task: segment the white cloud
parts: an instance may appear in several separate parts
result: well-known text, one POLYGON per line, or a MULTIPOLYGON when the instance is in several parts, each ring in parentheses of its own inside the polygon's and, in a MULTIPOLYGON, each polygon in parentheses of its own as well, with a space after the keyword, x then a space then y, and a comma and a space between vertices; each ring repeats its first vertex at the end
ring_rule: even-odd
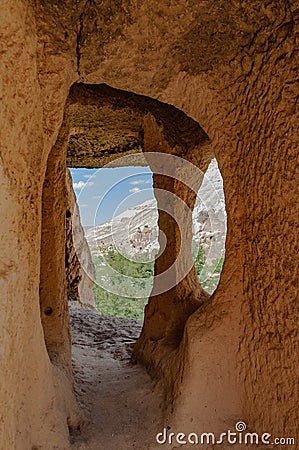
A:
POLYGON ((75 190, 82 189, 85 187, 88 187, 94 185, 94 182, 85 182, 81 180, 79 182, 73 183, 73 186, 75 190))
POLYGON ((89 206, 88 204, 79 204, 80 209, 81 208, 85 208, 89 206))
POLYGON ((135 180, 130 182, 129 184, 131 185, 135 185, 144 184, 146 183, 146 180, 144 179, 138 179, 140 180, 135 180))
POLYGON ((93 174, 89 175, 87 174, 82 176, 87 179, 94 178, 96 177, 96 174, 93 174))
POLYGON ((147 184, 151 184, 152 182, 152 180, 150 179, 137 179, 139 180, 134 180, 128 183, 131 185, 136 185, 147 184))
POLYGON ((135 187, 135 188, 130 189, 129 192, 134 193, 136 193, 140 191, 140 188, 135 187))

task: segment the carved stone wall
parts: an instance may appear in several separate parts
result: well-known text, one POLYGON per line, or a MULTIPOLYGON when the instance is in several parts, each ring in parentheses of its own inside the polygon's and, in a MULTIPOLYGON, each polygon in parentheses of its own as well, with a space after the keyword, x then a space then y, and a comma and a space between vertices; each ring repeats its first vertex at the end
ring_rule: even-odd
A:
POLYGON ((85 237, 81 223, 79 211, 73 187, 72 178, 68 169, 66 175, 67 200, 66 211, 66 234, 65 257, 66 269, 67 293, 69 304, 73 307, 83 307, 96 308, 95 300, 92 288, 94 284, 95 276, 95 271, 89 247, 85 237))
MULTIPOLYGON (((256 432, 268 431, 274 436, 293 436, 297 421, 298 401, 296 397, 297 329, 296 309, 298 268, 298 236, 294 232, 298 194, 296 171, 298 133, 295 115, 298 95, 295 35, 298 27, 298 9, 296 0, 228 2, 224 0, 203 2, 176 0, 165 3, 149 0, 140 3, 100 1, 31 2, 7 0, 1 10, 1 200, 1 263, 0 267, 1 313, 1 382, 0 399, 6 414, 0 422, 1 445, 5 450, 52 446, 69 448, 68 431, 79 423, 78 411, 73 401, 65 275, 65 183, 66 155, 76 154, 74 143, 84 142, 88 126, 80 132, 80 113, 77 122, 72 121, 71 110, 78 88, 86 102, 84 121, 93 108, 93 88, 75 85, 68 93, 74 83, 97 84, 113 110, 124 109, 124 124, 133 110, 134 119, 124 136, 110 132, 103 137, 105 162, 128 150, 138 152, 143 144, 143 121, 152 114, 161 132, 161 146, 166 140, 168 148, 187 149, 193 144, 187 136, 203 136, 199 124, 210 140, 210 154, 216 156, 224 181, 227 216, 226 258, 219 285, 212 298, 199 305, 180 331, 182 338, 175 348, 163 345, 152 335, 156 320, 167 317, 169 311, 160 310, 154 299, 149 304, 141 341, 151 351, 147 353, 139 343, 138 358, 150 366, 152 373, 164 381, 172 428, 222 430, 241 418, 256 432), (103 83, 128 93, 111 92, 103 83), (169 106, 154 106, 156 99, 169 106), (139 101, 132 93, 140 93, 139 101)), ((171 304, 170 324, 176 316, 174 308, 189 303, 174 292, 171 304)), ((105 112, 105 101, 100 101, 95 109, 105 112)), ((202 157, 199 149, 193 160, 202 157)))

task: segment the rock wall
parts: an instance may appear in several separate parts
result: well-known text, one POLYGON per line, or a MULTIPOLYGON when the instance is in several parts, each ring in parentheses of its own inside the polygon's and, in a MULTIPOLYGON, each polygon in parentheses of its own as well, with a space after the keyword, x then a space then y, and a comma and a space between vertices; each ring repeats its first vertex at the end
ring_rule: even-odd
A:
POLYGON ((208 135, 223 177, 227 215, 226 259, 218 288, 211 299, 201 305, 182 298, 185 326, 181 327, 180 315, 172 309, 171 325, 179 325, 182 338, 171 350, 154 339, 158 321, 167 323, 168 311, 150 305, 138 348, 140 357, 155 375, 164 378, 172 427, 189 431, 207 429, 216 432, 243 418, 251 430, 282 436, 294 436, 299 401, 296 396, 297 336, 296 304, 298 269, 296 261, 298 238, 294 231, 298 193, 296 170, 298 132, 295 120, 297 96, 296 79, 298 71, 295 40, 298 23, 297 0, 228 2, 224 0, 200 2, 177 0, 163 4, 155 0, 147 0, 141 3, 124 2, 34 2, 8 0, 1 7, 1 68, 1 254, 0 279, 1 299, 1 404, 5 413, 0 422, 1 447, 5 450, 31 448, 69 448, 69 430, 79 424, 78 412, 73 401, 70 367, 70 344, 64 266, 64 238, 57 232, 65 227, 65 149, 61 138, 67 139, 68 133, 62 124, 70 87, 74 82, 104 84, 154 98, 174 106, 198 122, 208 135))
POLYGON ((96 307, 94 295, 92 290, 95 278, 95 271, 89 247, 85 237, 84 231, 81 224, 80 216, 75 194, 73 189, 72 178, 68 169, 66 175, 67 202, 66 213, 66 254, 65 258, 66 264, 67 294, 70 306, 75 307, 81 307, 94 308, 96 307), (87 267, 87 272, 83 269, 87 267))
POLYGON ((63 113, 63 102, 69 86, 59 90, 56 100, 61 99, 60 111, 52 124, 52 133, 45 132, 50 120, 45 111, 47 102, 45 92, 38 77, 37 55, 38 45, 35 13, 30 4, 24 1, 2 3, 0 40, 1 50, 1 151, 1 213, 1 239, 0 288, 1 292, 0 395, 1 412, 0 429, 0 445, 3 450, 34 448, 50 448, 65 448, 68 444, 69 427, 78 422, 78 411, 73 398, 71 380, 62 364, 54 364, 50 360, 45 341, 41 317, 44 311, 40 309, 40 293, 42 206, 42 193, 48 155, 55 141, 63 113))

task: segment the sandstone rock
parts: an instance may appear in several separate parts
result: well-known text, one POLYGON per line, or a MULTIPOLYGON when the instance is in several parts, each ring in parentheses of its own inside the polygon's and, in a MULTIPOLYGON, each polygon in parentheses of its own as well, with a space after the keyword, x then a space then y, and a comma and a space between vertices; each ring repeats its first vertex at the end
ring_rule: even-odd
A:
POLYGON ((69 302, 72 307, 81 307, 96 308, 95 300, 92 288, 94 284, 95 276, 95 271, 89 247, 85 237, 84 231, 81 224, 79 211, 72 183, 72 178, 68 169, 66 175, 67 200, 66 213, 66 267, 67 293, 69 302))
MULTIPOLYGON (((234 421, 245 419, 249 429, 278 436, 295 436, 298 421, 297 364, 298 237, 294 227, 297 219, 298 187, 296 168, 298 155, 296 34, 298 19, 298 2, 294 0, 228 2, 224 0, 203 2, 176 0, 169 2, 146 0, 142 2, 72 1, 31 2, 7 0, 1 10, 1 263, 0 272, 1 306, 0 401, 4 411, 0 423, 1 447, 5 450, 30 448, 69 449, 69 430, 80 424, 72 390, 70 337, 65 280, 65 178, 67 147, 71 139, 70 154, 75 142, 97 142, 86 124, 81 135, 70 126, 72 106, 78 112, 76 126, 80 124, 83 100, 85 116, 100 123, 101 108, 108 107, 109 111, 123 109, 127 118, 134 116, 133 125, 113 141, 111 131, 107 136, 108 147, 100 148, 105 162, 116 157, 111 151, 126 153, 126 144, 135 151, 154 149, 191 159, 205 172, 210 158, 216 157, 223 177, 227 215, 226 258, 219 285, 211 300, 204 298, 192 271, 183 284, 163 299, 153 299, 147 308, 143 331, 134 353, 164 385, 171 426, 190 431, 203 429, 221 432, 234 426, 234 421)), ((157 262, 157 274, 176 257, 177 226, 161 213, 158 223, 173 245, 166 251, 166 259, 157 262)), ((156 183, 188 198, 190 206, 196 200, 179 184, 157 176, 156 183)), ((189 243, 191 219, 178 209, 186 225, 185 240, 189 243)), ((184 263, 190 263, 190 255, 186 253, 184 263)))

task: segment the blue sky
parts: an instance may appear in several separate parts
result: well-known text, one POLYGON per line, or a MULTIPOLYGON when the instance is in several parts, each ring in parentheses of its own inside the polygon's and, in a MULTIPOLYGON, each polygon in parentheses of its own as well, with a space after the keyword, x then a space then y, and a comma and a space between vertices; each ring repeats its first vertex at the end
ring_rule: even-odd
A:
POLYGON ((136 167, 128 166, 119 168, 84 169, 82 168, 77 169, 71 168, 71 172, 73 183, 79 206, 82 224, 84 227, 97 225, 103 223, 124 211, 130 207, 137 205, 154 198, 152 173, 149 167, 136 167))

